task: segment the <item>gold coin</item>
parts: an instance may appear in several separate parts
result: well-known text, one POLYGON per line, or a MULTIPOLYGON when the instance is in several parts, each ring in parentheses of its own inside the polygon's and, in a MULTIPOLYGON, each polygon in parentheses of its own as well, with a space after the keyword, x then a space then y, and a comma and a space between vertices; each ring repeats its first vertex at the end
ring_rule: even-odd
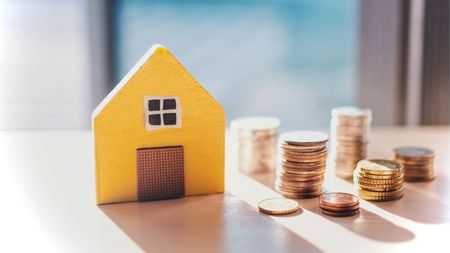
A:
POLYGON ((387 201, 391 201, 400 199, 405 195, 401 194, 398 194, 400 195, 386 196, 388 197, 384 196, 366 196, 360 195, 361 198, 365 200, 371 201, 382 202, 387 201))
POLYGON ((389 185, 394 184, 401 183, 404 181, 404 177, 399 177, 392 179, 372 179, 368 178, 360 177, 357 175, 355 175, 354 178, 353 177, 355 183, 362 184, 382 185, 389 185))
POLYGON ((362 190, 378 192, 394 191, 403 187, 403 185, 402 183, 398 184, 388 185, 365 185, 360 183, 357 188, 359 189, 357 190, 362 190))
POLYGON ((263 213, 271 215, 282 215, 294 213, 298 211, 299 209, 299 205, 296 201, 288 199, 280 198, 273 198, 269 199, 265 199, 258 203, 258 210, 263 213))
POLYGON ((403 194, 404 190, 403 191, 403 187, 400 188, 396 190, 392 191, 379 192, 364 190, 359 189, 358 191, 360 196, 368 196, 385 197, 394 196, 396 195, 403 194))
POLYGON ((357 167, 358 168, 363 172, 368 174, 381 175, 388 175, 397 174, 401 173, 403 169, 403 165, 401 163, 391 160, 375 159, 369 160, 365 159, 358 162, 357 167))
POLYGON ((390 179, 396 179, 401 178, 404 174, 405 173, 398 174, 384 175, 380 175, 365 173, 361 171, 355 170, 356 173, 357 171, 357 175, 362 178, 373 179, 385 179, 383 180, 390 179))

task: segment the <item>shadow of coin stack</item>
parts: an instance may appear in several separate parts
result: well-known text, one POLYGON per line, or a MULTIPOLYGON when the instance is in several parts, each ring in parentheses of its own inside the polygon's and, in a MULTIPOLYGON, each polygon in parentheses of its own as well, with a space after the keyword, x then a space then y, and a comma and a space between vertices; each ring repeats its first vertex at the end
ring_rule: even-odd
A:
POLYGON ((402 198, 404 193, 403 186, 404 176, 403 165, 395 161, 389 160, 383 160, 379 159, 369 160, 364 159, 359 162, 354 172, 354 180, 360 197, 366 200, 373 201, 387 201, 396 200, 402 198))
POLYGON ((353 107, 339 107, 332 110, 331 129, 331 153, 334 158, 334 165, 336 175, 343 178, 351 178, 353 174, 353 171, 357 162, 365 158, 367 154, 367 146, 369 141, 370 129, 372 118, 372 114, 370 109, 366 109, 353 107))
POLYGON ((276 190, 286 197, 291 198, 310 198, 319 196, 323 191, 324 174, 326 165, 328 135, 320 132, 299 131, 286 133, 280 136, 279 145, 279 165, 277 169, 277 174, 275 182, 275 186, 276 190))
POLYGON ((238 167, 243 173, 260 173, 270 171, 274 171, 276 166, 276 149, 278 137, 278 129, 280 125, 280 120, 276 118, 266 117, 246 117, 233 120, 230 125, 230 129, 233 142, 236 146, 238 167))
POLYGON ((404 177, 405 181, 410 182, 421 182, 433 180, 435 177, 433 162, 434 164, 434 152, 430 149, 414 147, 402 147, 394 149, 395 155, 395 160, 403 164, 404 168, 404 177))

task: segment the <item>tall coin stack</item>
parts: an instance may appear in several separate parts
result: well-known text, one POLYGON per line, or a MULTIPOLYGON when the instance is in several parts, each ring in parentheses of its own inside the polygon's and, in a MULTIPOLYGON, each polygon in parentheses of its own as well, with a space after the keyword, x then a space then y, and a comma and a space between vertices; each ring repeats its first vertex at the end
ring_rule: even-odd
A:
POLYGON ((404 175, 403 170, 403 165, 395 161, 389 160, 383 160, 379 159, 369 160, 364 159, 359 162, 354 172, 354 181, 356 184, 360 197, 366 200, 375 201, 387 201, 396 200, 402 198, 404 193, 403 188, 404 175))
POLYGON ((405 181, 410 182, 420 182, 433 180, 435 177, 433 162, 434 160, 434 152, 430 149, 415 147, 402 147, 394 149, 395 155, 395 160, 403 164, 404 168, 404 175, 405 181))
POLYGON ((353 171, 357 162, 365 158, 367 154, 367 147, 370 135, 370 129, 372 118, 372 114, 370 109, 366 109, 353 107, 339 107, 332 110, 331 129, 331 152, 334 158, 335 171, 337 176, 344 178, 351 178, 353 174, 353 171))
POLYGON ((246 173, 257 173, 261 172, 274 171, 276 166, 276 147, 278 136, 278 129, 280 125, 280 120, 276 118, 266 117, 246 117, 233 120, 230 127, 232 137, 237 147, 238 169, 246 173))
POLYGON ((328 135, 320 132, 297 131, 286 133, 280 136, 279 145, 279 165, 277 169, 277 174, 275 182, 275 186, 276 190, 286 197, 291 198, 310 198, 319 196, 323 191, 324 174, 326 165, 327 153, 327 149, 326 145, 328 140, 328 135))

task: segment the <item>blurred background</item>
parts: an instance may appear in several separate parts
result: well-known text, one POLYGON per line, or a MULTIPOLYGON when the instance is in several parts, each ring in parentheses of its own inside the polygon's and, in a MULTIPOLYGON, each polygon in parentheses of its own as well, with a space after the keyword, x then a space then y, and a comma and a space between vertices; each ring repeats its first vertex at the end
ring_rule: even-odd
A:
POLYGON ((237 117, 253 115, 278 116, 285 127, 301 129, 322 128, 329 126, 331 108, 336 106, 351 105, 370 107, 374 112, 374 125, 437 125, 450 123, 449 47, 449 4, 447 0, 263 0, 159 1, 119 0, 112 1, 64 0, 0 0, 0 129, 90 129, 90 112, 154 43, 164 44, 178 58, 200 83, 212 93, 225 108, 228 121, 237 117))

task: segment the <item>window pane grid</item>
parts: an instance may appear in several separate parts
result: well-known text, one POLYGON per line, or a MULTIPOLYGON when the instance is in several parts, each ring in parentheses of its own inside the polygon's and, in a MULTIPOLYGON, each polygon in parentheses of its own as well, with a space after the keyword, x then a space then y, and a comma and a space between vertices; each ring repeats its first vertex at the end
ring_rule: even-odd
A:
POLYGON ((179 101, 179 97, 155 97, 147 96, 144 98, 145 116, 145 126, 147 130, 153 130, 165 128, 177 128, 181 127, 181 113, 179 101))

